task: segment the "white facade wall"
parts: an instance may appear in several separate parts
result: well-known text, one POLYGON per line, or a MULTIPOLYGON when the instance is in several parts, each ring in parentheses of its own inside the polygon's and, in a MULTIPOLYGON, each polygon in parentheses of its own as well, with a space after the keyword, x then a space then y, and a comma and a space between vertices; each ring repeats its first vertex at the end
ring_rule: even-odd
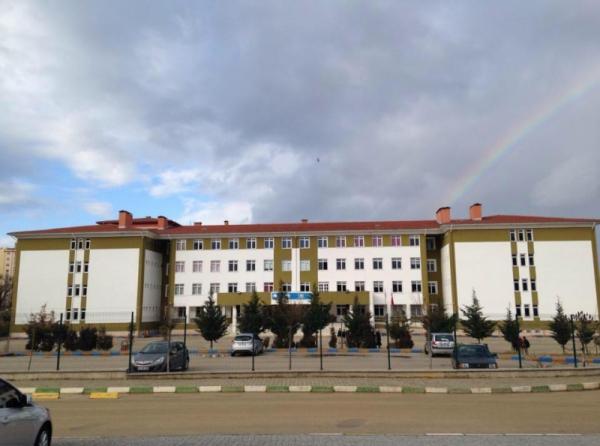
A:
MULTIPOLYGON (((274 271, 264 271, 264 260, 273 260, 273 249, 262 249, 188 250, 176 251, 175 261, 185 261, 185 271, 175 273, 174 284, 184 284, 184 295, 174 295, 174 306, 179 307, 198 307, 203 305, 208 298, 211 283, 220 283, 220 292, 227 292, 229 283, 238 283, 238 292, 245 292, 247 282, 255 282, 257 292, 263 291, 264 282, 274 282, 274 271), (238 272, 228 272, 228 260, 238 260, 238 272), (220 272, 210 272, 210 265, 213 260, 220 260, 220 272), (200 283, 202 287, 201 295, 192 295, 192 287, 193 283, 200 283), (255 260, 256 270, 252 272, 246 271, 246 260, 255 260), (202 261, 202 272, 193 272, 193 261, 202 261)), ((218 295, 214 296, 218 301, 218 295)))
POLYGON ((92 249, 90 252, 86 323, 115 323, 130 322, 131 312, 136 310, 138 286, 139 256, 139 249, 92 249))
POLYGON ((510 306, 514 315, 514 296, 511 247, 510 242, 460 242, 454 245, 456 273, 457 296, 459 308, 472 303, 473 290, 475 292, 485 314, 498 319, 502 318, 506 313, 508 307, 510 306))
POLYGON ((450 245, 446 245, 441 248, 440 263, 442 281, 443 301, 444 306, 449 314, 453 314, 452 287, 452 280, 450 254, 450 245))
POLYGON ((143 289, 142 322, 151 322, 160 320, 160 308, 162 289, 162 254, 146 249, 145 254, 143 289))
POLYGON ((594 271, 594 261, 591 241, 559 241, 539 242, 535 241, 534 246, 540 316, 547 318, 555 313, 556 302, 559 297, 567 315, 582 311, 598 316, 597 299, 594 271))
POLYGON ((17 295, 16 324, 26 324, 30 313, 38 313, 44 304, 48 312, 53 311, 57 314, 65 312, 69 259, 69 250, 41 250, 39 251, 21 251, 20 256, 19 273, 17 295))

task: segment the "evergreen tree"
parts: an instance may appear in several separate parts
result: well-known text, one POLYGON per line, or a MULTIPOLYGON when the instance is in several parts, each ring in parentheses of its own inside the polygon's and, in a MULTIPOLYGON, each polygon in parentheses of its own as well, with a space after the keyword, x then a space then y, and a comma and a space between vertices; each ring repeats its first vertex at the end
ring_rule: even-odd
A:
POLYGON ((265 323, 264 306, 255 290, 253 291, 250 299, 247 303, 243 304, 241 314, 238 318, 238 328, 241 333, 248 333, 259 334, 265 330, 265 323))
POLYGON ((409 324, 404 312, 400 311, 394 311, 390 321, 389 330, 390 336, 394 341, 397 348, 411 348, 415 345, 412 339, 409 324))
POLYGON ((560 345, 564 355, 565 351, 565 345, 570 341, 571 337, 571 332, 570 321, 568 317, 565 313, 560 301, 557 301, 556 308, 556 313, 553 318, 549 325, 551 333, 551 337, 560 345))
POLYGON ((513 320, 512 312, 508 308, 506 318, 503 322, 499 324, 499 328, 502 333, 505 340, 511 344, 512 348, 516 351, 520 346, 519 340, 520 334, 518 323, 515 318, 513 320))
POLYGON ((437 306, 430 307, 428 312, 422 319, 423 328, 430 333, 452 333, 457 322, 458 317, 454 314, 450 316, 447 314, 446 309, 443 305, 435 305, 437 306))
POLYGON ((201 307, 198 315, 194 320, 203 338, 210 342, 210 348, 213 349, 213 342, 223 337, 227 331, 228 325, 226 317, 221 311, 220 307, 216 305, 211 292, 205 304, 201 307))
POLYGON ((588 344, 592 341, 595 333, 594 321, 593 317, 589 314, 580 311, 575 315, 576 325, 576 334, 581 344, 582 350, 584 354, 589 354, 588 348, 588 344))
POLYGON ((277 296, 277 304, 265 307, 265 325, 276 337, 274 343, 277 348, 287 348, 291 345, 294 336, 300 327, 304 316, 304 306, 300 305, 290 304, 287 293, 280 290, 277 296))
POLYGON ((348 347, 355 347, 372 348, 376 346, 376 339, 374 330, 370 322, 371 317, 364 305, 359 305, 358 300, 358 296, 354 298, 353 310, 345 315, 343 319, 343 322, 347 330, 346 338, 348 347))
POLYGON ((465 319, 461 320, 461 324, 465 333, 469 336, 478 340, 479 344, 485 338, 492 335, 496 326, 495 322, 489 320, 483 316, 483 312, 476 295, 475 291, 473 291, 473 301, 472 305, 464 307, 461 311, 465 319))
POLYGON ((333 320, 333 316, 330 314, 332 303, 325 303, 321 302, 319 293, 317 290, 316 285, 313 285, 313 289, 312 298, 310 303, 307 307, 304 316, 302 324, 303 337, 301 341, 301 346, 306 347, 315 347, 317 344, 315 333, 324 328, 333 320))

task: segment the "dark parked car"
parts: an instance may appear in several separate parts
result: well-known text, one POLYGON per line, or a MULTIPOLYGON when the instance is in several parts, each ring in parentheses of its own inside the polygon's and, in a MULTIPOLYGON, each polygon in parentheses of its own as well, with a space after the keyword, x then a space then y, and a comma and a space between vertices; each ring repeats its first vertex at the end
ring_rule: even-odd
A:
MULTIPOLYGON (((131 365, 132 371, 147 372, 163 372, 167 371, 167 352, 170 344, 166 341, 156 341, 148 344, 142 348, 142 350, 133 356, 131 365)), ((182 342, 171 342, 170 347, 169 366, 170 370, 187 370, 189 366, 189 352, 182 342)))
POLYGON ((0 445, 22 446, 50 446, 52 437, 52 424, 48 410, 31 402, 31 398, 23 394, 17 389, 5 380, 0 379, 0 445))
POLYGON ((456 369, 471 369, 476 368, 497 369, 497 355, 490 352, 487 345, 481 344, 472 344, 470 345, 459 345, 456 349, 452 356, 452 366, 456 369))

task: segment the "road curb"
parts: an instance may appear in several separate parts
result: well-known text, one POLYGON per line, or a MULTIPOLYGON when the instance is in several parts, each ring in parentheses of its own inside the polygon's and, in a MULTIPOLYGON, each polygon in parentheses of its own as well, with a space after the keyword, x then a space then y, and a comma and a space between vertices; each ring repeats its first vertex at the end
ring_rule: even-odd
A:
POLYGON ((143 386, 94 388, 72 387, 57 388, 51 387, 36 387, 19 388, 21 392, 31 395, 37 400, 49 396, 60 398, 69 395, 83 395, 114 394, 171 394, 194 393, 373 393, 424 394, 430 395, 441 394, 470 394, 479 395, 565 392, 600 390, 600 382, 585 382, 581 383, 522 386, 486 387, 455 387, 379 386, 337 385, 332 386, 322 385, 263 385, 225 386, 143 386))

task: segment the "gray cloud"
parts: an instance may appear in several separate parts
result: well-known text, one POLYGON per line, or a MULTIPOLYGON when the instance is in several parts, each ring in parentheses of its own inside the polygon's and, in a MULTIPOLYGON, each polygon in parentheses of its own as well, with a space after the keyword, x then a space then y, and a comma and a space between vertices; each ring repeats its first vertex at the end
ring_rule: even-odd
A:
MULTIPOLYGON (((569 2, 425 2, 408 5, 400 2, 198 2, 125 2, 34 4, 14 1, 0 20, 0 101, 9 108, 0 118, 0 174, 26 170, 33 179, 40 174, 22 164, 24 159, 55 160, 67 167, 88 187, 145 184, 153 196, 181 195, 181 217, 215 218, 220 204, 231 213, 240 210, 240 220, 353 219, 429 217, 486 151, 562 93, 583 80, 600 76, 600 5, 594 1, 569 2)), ((599 86, 586 93, 520 139, 513 150, 495 164, 455 202, 459 216, 471 201, 482 200, 489 212, 579 215, 600 215, 597 174, 600 158, 597 112, 600 105, 599 86)), ((222 216, 236 222, 235 215, 222 216)))

